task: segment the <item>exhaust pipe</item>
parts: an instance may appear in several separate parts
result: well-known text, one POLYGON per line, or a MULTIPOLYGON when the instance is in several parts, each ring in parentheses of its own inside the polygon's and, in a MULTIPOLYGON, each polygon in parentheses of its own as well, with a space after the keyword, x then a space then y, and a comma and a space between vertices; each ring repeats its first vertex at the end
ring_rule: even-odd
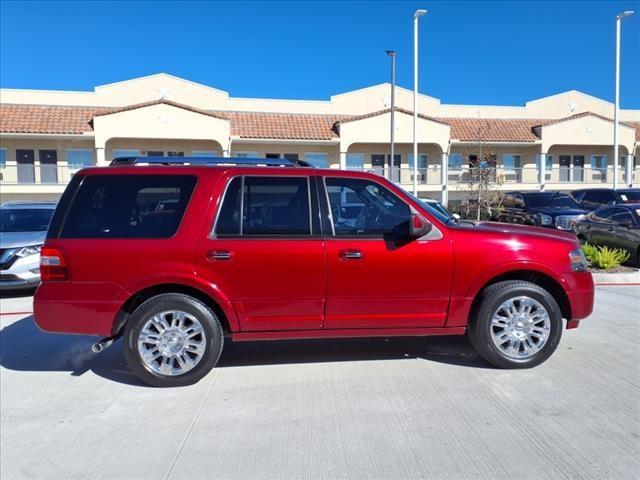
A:
POLYGON ((93 353, 99 353, 111 346, 114 340, 114 337, 106 337, 92 345, 91 349, 93 353))

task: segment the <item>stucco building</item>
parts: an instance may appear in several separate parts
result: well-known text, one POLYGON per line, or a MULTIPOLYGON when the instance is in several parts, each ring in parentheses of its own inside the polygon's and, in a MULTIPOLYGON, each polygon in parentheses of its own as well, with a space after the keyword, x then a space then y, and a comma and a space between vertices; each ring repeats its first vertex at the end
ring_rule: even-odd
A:
MULTIPOLYGON (((57 198, 74 172, 87 165, 107 165, 114 157, 135 155, 234 156, 301 158, 321 167, 373 170, 388 176, 410 190, 413 183, 413 143, 412 91, 396 87, 395 140, 395 169, 388 170, 390 127, 390 84, 382 84, 333 96, 327 101, 234 98, 226 92, 165 74, 159 74, 97 87, 90 92, 1 89, 0 94, 0 194, 2 198, 57 198)), ((429 96, 419 95, 418 148, 418 195, 459 201, 474 168, 495 168, 496 189, 546 190, 566 191, 587 185, 613 186, 613 104, 576 91, 571 91, 527 102, 524 106, 481 106, 445 104, 429 96)), ((619 133, 619 186, 640 184, 640 167, 635 163, 640 143, 640 110, 621 110, 619 133)))

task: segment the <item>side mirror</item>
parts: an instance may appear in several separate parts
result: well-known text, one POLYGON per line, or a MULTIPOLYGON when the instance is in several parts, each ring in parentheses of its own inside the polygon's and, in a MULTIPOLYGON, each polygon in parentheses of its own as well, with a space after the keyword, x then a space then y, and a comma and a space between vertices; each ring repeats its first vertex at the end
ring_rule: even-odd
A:
POLYGON ((422 215, 415 213, 411 215, 409 230, 409 238, 419 238, 429 233, 433 227, 431 223, 426 220, 422 215))

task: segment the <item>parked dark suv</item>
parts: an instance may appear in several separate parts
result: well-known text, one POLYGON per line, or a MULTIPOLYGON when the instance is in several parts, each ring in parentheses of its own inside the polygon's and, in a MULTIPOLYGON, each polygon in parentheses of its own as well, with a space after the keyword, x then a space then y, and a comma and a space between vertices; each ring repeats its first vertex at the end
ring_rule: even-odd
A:
POLYGON ((575 225, 575 232, 581 242, 587 242, 595 245, 626 250, 630 254, 629 263, 640 266, 640 203, 636 204, 630 204, 607 206, 596 209, 575 225))
POLYGON ((558 192, 509 192, 504 197, 499 207, 493 215, 493 219, 500 222, 540 226, 568 231, 572 231, 574 224, 583 218, 588 212, 580 207, 572 197, 566 194, 558 192))
POLYGON ((588 210, 593 210, 602 206, 609 205, 614 205, 634 203, 640 203, 640 189, 627 188, 614 190, 609 188, 590 188, 586 189, 580 189, 572 191, 571 194, 581 208, 588 210))
POLYGON ((147 383, 160 386, 186 385, 201 379, 217 362, 226 341, 382 336, 467 335, 482 357, 502 368, 529 368, 546 360, 558 346, 564 324, 573 329, 592 312, 594 287, 582 250, 574 234, 491 223, 459 222, 418 200, 384 178, 370 173, 300 167, 299 163, 267 159, 141 158, 108 167, 84 169, 73 176, 55 211, 41 255, 42 281, 34 300, 35 322, 45 331, 105 336, 93 348, 100 350, 122 335, 125 355, 132 370, 147 383))

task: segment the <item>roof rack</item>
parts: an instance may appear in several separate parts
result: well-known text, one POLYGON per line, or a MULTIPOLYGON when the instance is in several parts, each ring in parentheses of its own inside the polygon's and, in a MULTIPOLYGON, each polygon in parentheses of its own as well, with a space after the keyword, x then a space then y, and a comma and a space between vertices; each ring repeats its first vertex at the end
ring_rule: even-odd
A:
POLYGON ((307 162, 300 160, 261 158, 245 158, 223 157, 180 157, 147 156, 143 157, 119 157, 114 159, 109 166, 142 165, 165 165, 169 166, 180 165, 215 166, 257 166, 280 167, 314 167, 307 162))

